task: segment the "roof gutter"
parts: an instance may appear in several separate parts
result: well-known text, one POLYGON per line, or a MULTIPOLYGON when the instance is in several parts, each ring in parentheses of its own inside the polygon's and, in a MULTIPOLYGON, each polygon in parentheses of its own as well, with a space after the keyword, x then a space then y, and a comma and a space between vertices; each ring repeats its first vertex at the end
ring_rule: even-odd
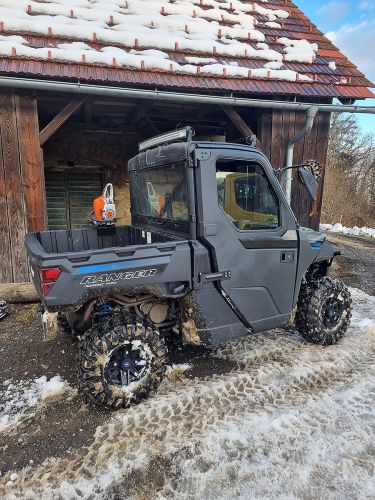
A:
POLYGON ((8 88, 38 91, 45 91, 97 96, 112 98, 126 98, 143 99, 202 104, 264 108, 273 109, 285 109, 299 111, 308 111, 312 106, 317 107, 319 112, 338 113, 352 113, 375 114, 375 107, 304 103, 298 102, 243 98, 230 96, 222 96, 195 94, 141 89, 126 88, 83 84, 79 82, 69 82, 42 80, 0 76, 0 88, 8 88))

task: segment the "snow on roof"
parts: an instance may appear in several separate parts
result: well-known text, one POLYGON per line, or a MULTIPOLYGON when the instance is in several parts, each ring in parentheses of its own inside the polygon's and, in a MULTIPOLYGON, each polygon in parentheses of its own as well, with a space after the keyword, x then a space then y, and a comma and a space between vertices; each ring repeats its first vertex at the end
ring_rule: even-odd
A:
POLYGON ((177 73, 225 76, 248 78, 267 78, 292 81, 300 80, 311 81, 309 77, 290 70, 259 68, 253 70, 239 65, 235 67, 215 62, 204 63, 198 70, 195 64, 180 64, 172 61, 166 53, 130 50, 136 46, 157 48, 161 51, 178 49, 205 54, 212 47, 210 52, 216 55, 244 57, 280 63, 284 58, 291 61, 313 63, 317 47, 305 40, 297 41, 282 39, 285 54, 269 48, 267 44, 255 48, 239 39, 265 42, 265 35, 256 28, 260 23, 252 14, 259 13, 271 22, 286 19, 289 15, 287 11, 269 9, 254 3, 244 5, 241 1, 223 2, 212 0, 202 0, 199 5, 190 0, 177 0, 172 3, 154 0, 83 1, 56 0, 43 3, 30 0, 18 1, 15 6, 13 0, 0 0, 0 20, 8 31, 49 35, 113 44, 98 49, 75 41, 44 48, 32 48, 26 39, 17 36, 2 37, 0 41, 0 54, 8 56, 16 55, 39 59, 112 65, 115 59, 117 65, 132 68, 168 71, 172 69, 177 73), (235 24, 220 27, 219 21, 235 24))
POLYGON ((278 7, 279 0, 257 0, 252 2, 236 0, 228 2, 224 0, 133 0, 16 0, 0 0, 0 57, 123 68, 131 70, 174 73, 174 74, 255 80, 260 79, 294 82, 314 82, 314 76, 291 65, 313 65, 317 60, 318 45, 303 38, 269 36, 268 33, 277 30, 282 34, 291 11, 278 7), (49 43, 35 44, 35 37, 44 37, 49 43), (175 53, 185 56, 176 59, 175 53))

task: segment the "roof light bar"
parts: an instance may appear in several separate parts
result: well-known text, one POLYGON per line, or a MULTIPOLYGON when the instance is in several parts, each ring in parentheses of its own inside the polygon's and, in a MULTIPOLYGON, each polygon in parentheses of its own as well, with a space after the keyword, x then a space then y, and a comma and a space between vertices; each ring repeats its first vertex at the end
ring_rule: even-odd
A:
POLYGON ((176 130, 172 132, 165 133, 146 140, 139 143, 139 151, 141 152, 152 148, 158 146, 179 141, 185 141, 187 142, 191 140, 195 133, 194 129, 191 127, 184 127, 186 128, 176 130))

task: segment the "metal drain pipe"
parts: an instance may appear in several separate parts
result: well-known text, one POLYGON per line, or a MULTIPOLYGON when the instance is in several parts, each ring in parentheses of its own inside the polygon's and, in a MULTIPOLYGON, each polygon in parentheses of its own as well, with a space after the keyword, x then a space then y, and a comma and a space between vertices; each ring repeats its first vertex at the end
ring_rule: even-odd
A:
MULTIPOLYGON (((308 134, 311 130, 313 126, 315 118, 319 110, 319 106, 312 106, 307 110, 306 115, 306 121, 305 126, 288 142, 287 150, 286 167, 291 167, 293 166, 294 148, 296 144, 308 134)), ((288 203, 291 204, 292 180, 293 170, 290 168, 286 170, 285 187, 285 193, 288 203)))
POLYGON ((0 88, 21 89, 27 89, 36 91, 57 92, 69 94, 87 95, 121 99, 127 98, 156 100, 172 102, 181 102, 195 104, 206 104, 228 106, 233 106, 252 107, 266 109, 280 109, 300 111, 306 111, 313 106, 317 106, 320 112, 326 112, 375 114, 375 106, 371 107, 364 106, 348 105, 319 104, 300 102, 257 99, 229 96, 206 94, 208 95, 167 91, 160 91, 156 89, 151 90, 132 88, 118 87, 88 84, 77 82, 56 81, 0 76, 0 88))

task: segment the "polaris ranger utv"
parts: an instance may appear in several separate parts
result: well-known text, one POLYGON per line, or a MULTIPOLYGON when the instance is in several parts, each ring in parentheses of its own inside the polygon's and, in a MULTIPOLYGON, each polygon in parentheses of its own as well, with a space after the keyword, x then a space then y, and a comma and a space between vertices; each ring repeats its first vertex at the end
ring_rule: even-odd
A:
MULTIPOLYGON (((110 199, 110 221, 104 219, 85 229, 40 232, 26 235, 26 243, 34 281, 44 309, 49 314, 54 313, 62 327, 81 339, 78 357, 78 378, 83 389, 96 403, 115 408, 129 405, 144 397, 157 387, 166 370, 166 341, 174 337, 184 345, 214 346, 251 333, 294 324, 302 336, 309 341, 323 345, 334 344, 345 334, 351 319, 351 299, 348 289, 340 282, 326 275, 337 252, 326 240, 325 234, 299 226, 285 197, 276 173, 262 152, 248 145, 192 141, 192 129, 186 128, 148 140, 140 145, 140 153, 128 164, 131 192, 132 226, 116 226, 113 222, 114 208, 110 199)), ((298 167, 300 178, 314 198, 317 188, 314 165, 310 162, 298 167)))

